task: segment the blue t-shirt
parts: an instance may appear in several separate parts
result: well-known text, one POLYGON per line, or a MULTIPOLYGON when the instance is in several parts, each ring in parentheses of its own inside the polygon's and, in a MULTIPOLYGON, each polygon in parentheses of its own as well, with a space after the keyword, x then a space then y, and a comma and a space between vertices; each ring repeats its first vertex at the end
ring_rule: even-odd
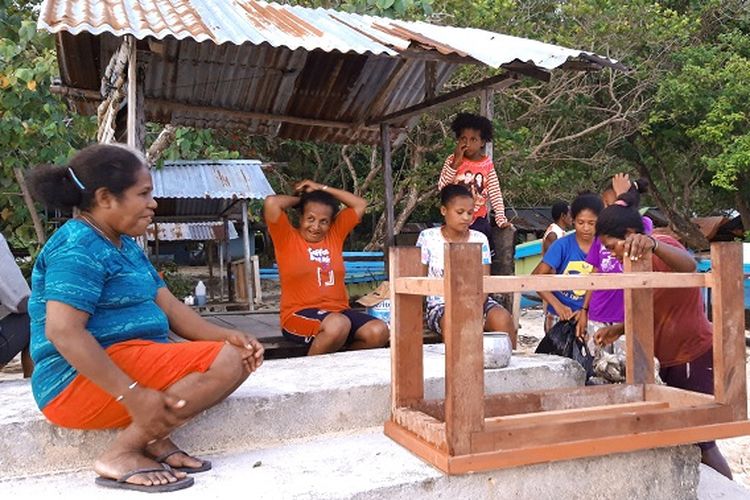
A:
MULTIPOLYGON (((544 255, 543 261, 554 269, 556 274, 589 274, 593 271, 593 266, 586 262, 586 253, 579 247, 574 232, 554 241, 544 255)), ((575 311, 579 310, 583 305, 585 294, 585 290, 571 290, 569 291, 558 291, 552 292, 558 300, 575 311)), ((556 315, 553 307, 548 305, 548 311, 556 315)))
POLYGON ((61 355, 45 335, 46 302, 53 299, 90 314, 86 327, 103 348, 128 340, 139 339, 167 343, 168 323, 167 317, 155 301, 158 289, 165 285, 141 249, 131 237, 121 236, 122 245, 119 249, 83 221, 74 219, 65 223, 47 242, 37 258, 32 275, 32 291, 28 307, 31 323, 31 354, 35 367, 32 377, 32 391, 38 406, 42 409, 68 386, 78 373, 61 355))

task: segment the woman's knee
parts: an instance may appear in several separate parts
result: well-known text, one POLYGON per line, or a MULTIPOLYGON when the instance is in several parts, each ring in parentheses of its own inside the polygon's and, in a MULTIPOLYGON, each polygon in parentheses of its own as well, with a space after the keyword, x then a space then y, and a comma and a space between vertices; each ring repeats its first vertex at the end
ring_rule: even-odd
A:
POLYGON ((337 313, 330 313, 321 324, 321 328, 317 336, 321 336, 332 339, 344 339, 345 341, 351 328, 351 322, 345 315, 337 313))
POLYGON ((383 347, 389 342, 389 330, 388 326, 385 322, 376 319, 368 322, 359 329, 356 333, 358 337, 372 347, 383 347))
POLYGON ((241 349, 235 346, 226 343, 222 348, 211 366, 209 371, 214 375, 225 381, 229 385, 235 384, 239 381, 244 380, 249 375, 244 368, 244 364, 241 349))
POLYGON ((504 331, 512 335, 515 333, 515 327, 512 315, 503 307, 493 307, 488 311, 485 326, 492 330, 499 330, 504 331))

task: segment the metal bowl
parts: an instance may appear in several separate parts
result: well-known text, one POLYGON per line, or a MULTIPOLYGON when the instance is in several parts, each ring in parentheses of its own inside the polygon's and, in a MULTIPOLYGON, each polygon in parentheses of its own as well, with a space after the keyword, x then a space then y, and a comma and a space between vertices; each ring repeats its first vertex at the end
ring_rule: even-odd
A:
POLYGON ((509 334, 505 332, 485 332, 483 336, 484 368, 494 369, 508 367, 512 353, 512 344, 509 334))

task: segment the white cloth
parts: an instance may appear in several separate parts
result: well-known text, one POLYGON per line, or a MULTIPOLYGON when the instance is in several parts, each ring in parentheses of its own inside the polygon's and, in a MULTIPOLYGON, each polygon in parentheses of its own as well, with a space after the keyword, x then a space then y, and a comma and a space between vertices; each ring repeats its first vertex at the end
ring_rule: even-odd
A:
POLYGON ((26 312, 18 310, 20 305, 30 296, 30 290, 28 284, 24 278, 16 262, 4 237, 0 233, 0 320, 12 313, 26 312))
MULTIPOLYGON (((416 245, 421 248, 421 260, 423 264, 428 265, 428 277, 433 277, 442 278, 444 275, 444 247, 447 242, 442 234, 441 227, 436 227, 423 230, 419 236, 416 245)), ((489 265, 491 261, 489 244, 487 238, 483 233, 470 229, 468 243, 482 243, 482 265, 489 265)), ((432 307, 438 304, 444 303, 444 298, 440 296, 427 296, 427 303, 428 307, 432 307)))
POLYGON ((563 237, 565 233, 564 229, 556 223, 553 223, 549 225, 544 234, 542 240, 546 239, 546 238, 550 233, 554 233, 557 237, 558 239, 563 237))

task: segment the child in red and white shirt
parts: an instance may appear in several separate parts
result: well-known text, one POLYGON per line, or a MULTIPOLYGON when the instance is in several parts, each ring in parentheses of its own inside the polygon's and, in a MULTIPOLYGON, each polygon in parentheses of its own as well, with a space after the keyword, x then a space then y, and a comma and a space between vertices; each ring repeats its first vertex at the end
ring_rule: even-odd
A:
POLYGON ((505 216, 505 208, 498 178, 491 158, 485 154, 485 145, 492 140, 493 131, 491 122, 487 118, 467 113, 459 113, 450 126, 458 139, 454 153, 448 156, 443 166, 438 183, 438 190, 449 184, 458 184, 466 186, 474 197, 475 206, 474 219, 470 227, 485 234, 490 242, 492 242, 491 228, 488 216, 489 212, 487 205, 488 200, 495 211, 495 220, 500 229, 512 226, 505 216))

